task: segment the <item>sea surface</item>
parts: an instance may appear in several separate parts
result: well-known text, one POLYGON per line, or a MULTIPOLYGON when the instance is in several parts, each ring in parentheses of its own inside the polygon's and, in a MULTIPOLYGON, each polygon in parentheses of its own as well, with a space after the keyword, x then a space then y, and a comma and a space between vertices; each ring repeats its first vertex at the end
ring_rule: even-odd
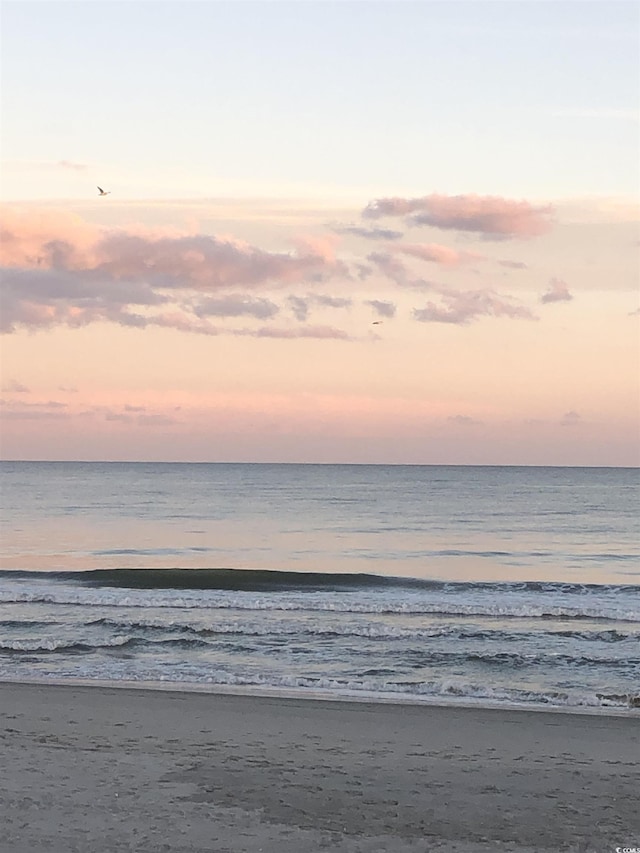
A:
POLYGON ((282 692, 321 697, 360 697, 375 700, 496 704, 640 713, 640 474, 637 469, 501 467, 138 463, 4 463, 0 464, 0 680, 91 681, 282 692))

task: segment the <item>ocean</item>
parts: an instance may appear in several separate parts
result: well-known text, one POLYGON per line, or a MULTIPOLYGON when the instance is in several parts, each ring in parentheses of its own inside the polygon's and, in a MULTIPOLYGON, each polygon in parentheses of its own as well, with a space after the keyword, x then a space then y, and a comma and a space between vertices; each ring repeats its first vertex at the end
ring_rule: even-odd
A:
POLYGON ((0 566, 0 680, 84 682, 273 692, 315 697, 558 708, 640 713, 640 478, 638 469, 357 465, 0 462, 2 555, 0 566))

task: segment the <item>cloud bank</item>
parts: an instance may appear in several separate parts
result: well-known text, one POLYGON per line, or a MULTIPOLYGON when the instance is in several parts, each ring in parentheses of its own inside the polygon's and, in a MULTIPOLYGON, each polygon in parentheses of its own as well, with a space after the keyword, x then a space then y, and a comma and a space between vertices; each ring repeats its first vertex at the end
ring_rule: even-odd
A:
MULTIPOLYGON (((93 323, 113 323, 131 329, 166 328, 192 334, 250 336, 258 338, 355 340, 364 339, 326 322, 329 310, 359 322, 354 306, 365 306, 381 319, 397 316, 396 304, 388 289, 414 290, 431 296, 425 305, 407 307, 407 315, 416 321, 465 324, 483 317, 536 319, 531 311, 516 300, 489 287, 466 290, 450 287, 415 273, 416 263, 425 262, 454 274, 459 267, 491 260, 482 253, 431 242, 403 242, 401 231, 349 224, 332 226, 334 233, 296 235, 290 238, 291 251, 268 250, 235 237, 135 225, 116 228, 103 228, 66 211, 0 206, 0 331, 7 333, 64 326, 78 328, 93 323), (338 233, 383 242, 383 247, 364 256, 344 247, 338 233), (385 298, 373 298, 379 288, 386 288, 385 298)), ((363 213, 363 217, 408 216, 413 224, 431 224, 438 228, 475 231, 482 237, 534 236, 550 227, 550 209, 492 196, 433 196, 418 198, 392 198, 372 200, 363 213)), ((554 278, 540 302, 569 301, 572 297, 565 283, 554 278)), ((518 270, 526 266, 519 261, 496 261, 518 270)))
MULTIPOLYGON (((337 237, 299 237, 292 252, 271 252, 235 239, 203 234, 184 234, 171 229, 102 229, 67 213, 2 209, 0 236, 0 261, 2 265, 1 330, 8 333, 19 327, 45 328, 57 325, 82 326, 93 322, 106 321, 141 328, 154 325, 209 335, 225 332, 211 324, 210 319, 247 317, 258 320, 272 320, 281 310, 275 302, 250 291, 317 286, 335 280, 351 280, 349 265, 336 257, 337 237)), ((319 307, 343 307, 350 304, 350 299, 316 294, 307 299, 319 307)), ((329 337, 326 326, 307 329, 306 336, 329 337)), ((274 331, 274 336, 290 337, 286 330, 274 331)), ((340 330, 334 330, 334 337, 342 337, 340 330)))

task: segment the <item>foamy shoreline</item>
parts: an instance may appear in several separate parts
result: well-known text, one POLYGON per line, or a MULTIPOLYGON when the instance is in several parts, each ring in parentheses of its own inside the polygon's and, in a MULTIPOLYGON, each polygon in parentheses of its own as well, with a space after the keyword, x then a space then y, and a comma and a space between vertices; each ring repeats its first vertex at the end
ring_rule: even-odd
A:
POLYGON ((450 698, 435 696, 413 696, 405 694, 378 694, 365 691, 337 693, 328 690, 301 688, 297 690, 277 687, 246 685, 230 685, 206 683, 159 681, 145 681, 89 679, 14 679, 3 677, 0 684, 32 684, 44 686, 111 688, 123 690, 156 691, 175 693, 244 696, 260 698, 278 698, 314 702, 360 703, 370 705, 403 705, 442 708, 465 708, 501 711, 517 711, 537 713, 557 713, 561 714, 627 717, 640 720, 640 708, 609 706, 567 706, 546 704, 501 702, 469 697, 450 698))

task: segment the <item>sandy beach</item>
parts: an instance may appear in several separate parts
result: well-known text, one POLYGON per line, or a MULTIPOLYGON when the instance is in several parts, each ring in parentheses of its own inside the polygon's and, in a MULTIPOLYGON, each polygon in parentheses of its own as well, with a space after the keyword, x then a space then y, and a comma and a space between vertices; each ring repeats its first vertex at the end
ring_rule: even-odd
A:
POLYGON ((599 853, 640 844, 640 818, 636 801, 640 783, 640 718, 475 708, 453 708, 91 687, 0 683, 0 849, 5 853, 117 853, 121 851, 193 853, 308 853, 325 850, 341 853, 426 853, 430 851, 592 851, 599 853))

